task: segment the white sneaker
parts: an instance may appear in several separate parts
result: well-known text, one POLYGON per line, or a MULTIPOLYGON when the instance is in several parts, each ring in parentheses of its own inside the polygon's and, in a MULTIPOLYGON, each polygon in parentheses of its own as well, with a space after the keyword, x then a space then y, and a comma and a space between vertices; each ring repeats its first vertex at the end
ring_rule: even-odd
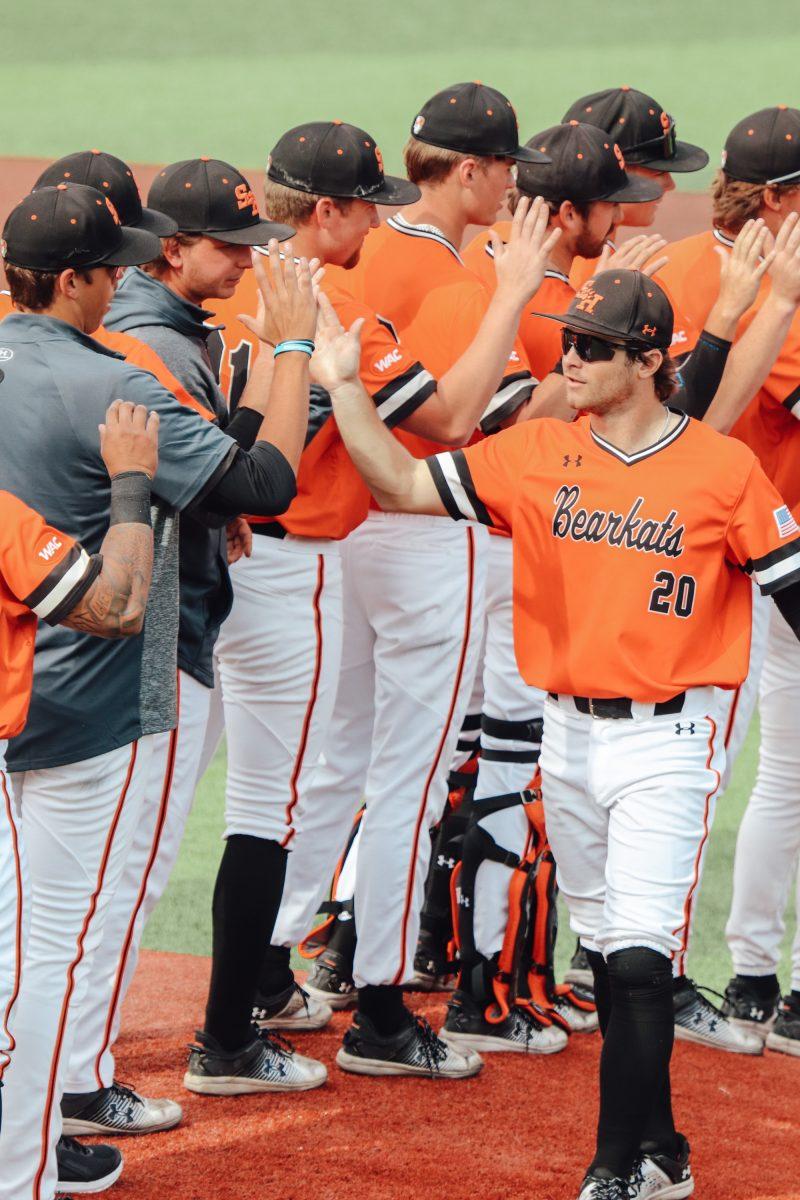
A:
POLYGON ((197 1044, 191 1045, 188 1067, 183 1082, 187 1089, 198 1094, 217 1095, 234 1095, 267 1092, 305 1091, 321 1086, 327 1080, 327 1069, 321 1062, 295 1053, 289 1044, 261 1032, 249 1043, 238 1051, 227 1052, 208 1034, 197 1032, 197 1044))
POLYGON ((180 1105, 169 1099, 144 1097, 127 1087, 115 1082, 111 1087, 102 1089, 85 1097, 74 1094, 65 1095, 62 1100, 62 1133, 68 1137, 103 1134, 124 1135, 144 1135, 171 1129, 180 1123, 183 1113, 180 1105))
POLYGON ((596 1008, 586 1009, 574 1003, 569 994, 557 996, 554 1006, 556 1013, 567 1022, 572 1033, 593 1033, 599 1029, 599 1020, 596 1008))
POLYGON ((692 980, 686 979, 684 985, 674 992, 673 1000, 676 1039, 695 1043, 726 1052, 749 1055, 761 1055, 764 1049, 764 1041, 758 1032, 743 1027, 728 1016, 709 1000, 692 980))
POLYGON ((643 1154, 637 1163, 628 1181, 628 1195, 631 1200, 685 1200, 694 1193, 694 1184, 689 1157, 689 1144, 683 1136, 678 1133, 679 1151, 675 1157, 659 1153, 643 1154))
POLYGON ((599 1179, 588 1174, 584 1180, 577 1200, 628 1200, 629 1195, 628 1180, 619 1177, 599 1179))
POLYGON ((556 1053, 566 1048, 569 1034, 557 1024, 544 1025, 525 1009, 513 1006, 507 1018, 496 1024, 489 1023, 473 997, 459 990, 450 1001, 441 1037, 451 1045, 463 1050, 467 1047, 482 1053, 505 1052, 542 1055, 556 1053))
POLYGON ((332 1018, 332 1009, 326 1002, 312 996, 296 982, 287 1001, 274 1013, 269 1005, 258 1005, 253 1009, 252 1018, 257 1027, 292 1032, 314 1031, 325 1027, 332 1018))
POLYGON ((396 1034, 385 1036, 379 1034, 370 1020, 361 1013, 356 1013, 351 1026, 346 1033, 336 1059, 337 1064, 347 1072, 376 1076, 401 1075, 423 1076, 434 1079, 463 1079, 476 1075, 483 1067, 481 1057, 471 1048, 454 1048, 438 1037, 424 1019, 415 1016, 396 1034))

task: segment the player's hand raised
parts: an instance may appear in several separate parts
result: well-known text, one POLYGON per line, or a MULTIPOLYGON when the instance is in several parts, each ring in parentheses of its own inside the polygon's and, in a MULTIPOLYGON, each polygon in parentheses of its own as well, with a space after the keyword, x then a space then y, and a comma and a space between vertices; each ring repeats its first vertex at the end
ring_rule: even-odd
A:
POLYGON ((344 384, 357 381, 359 374, 361 352, 360 334, 364 319, 357 319, 349 330, 345 331, 330 301, 323 291, 318 297, 318 314, 315 350, 310 363, 311 379, 331 393, 344 384))
POLYGON ((617 269, 638 270, 651 277, 668 262, 668 257, 658 254, 667 244, 666 240, 658 234, 652 235, 637 235, 623 242, 617 249, 606 244, 597 263, 596 274, 606 270, 617 269))
POLYGON ((241 313, 238 320, 261 341, 273 346, 284 340, 314 339, 317 312, 316 295, 322 274, 318 260, 295 259, 291 240, 281 244, 273 239, 269 244, 269 258, 254 250, 252 254, 253 268, 259 292, 257 313, 253 316, 241 313))
POLYGON ((522 197, 515 211, 509 240, 505 244, 493 229, 488 232, 494 257, 498 294, 506 294, 511 302, 521 307, 530 301, 542 284, 550 255, 561 235, 560 229, 547 230, 550 217, 549 207, 542 197, 536 197, 532 202, 526 197, 522 197))
POLYGON ((715 308, 721 310, 729 321, 737 322, 757 298, 763 277, 773 262, 775 252, 769 248, 770 236, 764 221, 760 218, 748 220, 737 235, 732 249, 728 251, 721 247, 714 247, 720 258, 720 288, 715 308))
POLYGON ((795 308, 800 304, 800 214, 793 212, 786 217, 775 239, 772 259, 767 268, 771 279, 773 296, 783 300, 795 308))
POLYGON ((100 439, 100 451, 110 478, 124 472, 142 472, 152 479, 156 472, 158 464, 158 442, 159 416, 156 412, 149 412, 145 406, 121 400, 115 400, 108 408, 104 423, 99 425, 100 439))

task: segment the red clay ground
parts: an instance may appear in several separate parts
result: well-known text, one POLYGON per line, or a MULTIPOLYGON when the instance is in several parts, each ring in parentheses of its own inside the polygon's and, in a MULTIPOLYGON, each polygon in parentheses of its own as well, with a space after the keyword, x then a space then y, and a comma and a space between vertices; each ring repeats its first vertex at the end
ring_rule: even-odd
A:
MULTIPOLYGON (((202 1014, 208 970, 207 959, 145 952, 124 1016, 124 1035, 119 1047, 118 1075, 150 1095, 169 1095, 183 1102, 186 1120, 178 1131, 124 1142, 126 1169, 113 1194, 137 1200, 383 1200, 574 1200, 583 1169, 591 1157, 598 1037, 574 1037, 564 1053, 539 1060, 513 1055, 490 1058, 480 1076, 467 1082, 437 1083, 424 1080, 368 1079, 345 1075, 332 1062, 348 1017, 337 1016, 330 1030, 297 1038, 298 1047, 328 1064, 331 1078, 325 1088, 289 1097, 203 1098, 184 1092, 180 1084, 188 1041, 202 1014)), ((800 1200, 800 1062, 775 1054, 749 1059, 680 1044, 674 1055, 674 1094, 679 1123, 692 1139, 700 1200, 800 1200)), ((444 1015, 443 1002, 419 998, 418 1008, 438 1027, 444 1015)))

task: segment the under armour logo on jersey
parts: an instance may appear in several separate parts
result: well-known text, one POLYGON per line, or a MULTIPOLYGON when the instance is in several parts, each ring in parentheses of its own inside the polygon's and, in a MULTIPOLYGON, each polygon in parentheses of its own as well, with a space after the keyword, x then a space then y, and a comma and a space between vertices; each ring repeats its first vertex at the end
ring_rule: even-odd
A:
POLYGON ((437 865, 440 869, 446 867, 451 870, 455 867, 456 863, 454 858, 439 854, 437 858, 437 865))
POLYGON ((563 458, 563 467, 568 467, 572 464, 579 468, 582 464, 582 456, 580 453, 574 460, 566 453, 563 458))
POLYGON ((684 731, 691 735, 695 734, 695 723, 691 722, 684 724, 680 722, 675 723, 676 734, 681 735, 684 731))

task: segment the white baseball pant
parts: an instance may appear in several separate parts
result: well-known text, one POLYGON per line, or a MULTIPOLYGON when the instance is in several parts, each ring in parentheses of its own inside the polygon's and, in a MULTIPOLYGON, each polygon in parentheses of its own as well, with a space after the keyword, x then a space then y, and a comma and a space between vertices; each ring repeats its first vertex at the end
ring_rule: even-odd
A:
POLYGON ((599 950, 606 957, 615 951, 640 945, 678 960, 686 953, 686 942, 724 762, 724 744, 717 724, 714 688, 699 688, 688 692, 681 714, 653 716, 653 706, 635 704, 633 719, 597 718, 578 712, 571 697, 547 698, 540 764, 548 838, 556 861, 558 882, 569 909, 572 928, 587 949, 599 950))
POLYGON ((358 939, 354 968, 356 986, 401 983, 411 977, 430 849, 429 827, 440 818, 446 799, 446 779, 477 661, 483 627, 486 530, 452 523, 446 518, 373 512, 343 545, 345 584, 345 636, 336 706, 319 771, 297 813, 298 841, 288 866, 284 900, 273 937, 275 944, 292 945, 305 935, 323 897, 363 796, 367 806, 360 835, 355 902, 358 939))
POLYGON ((717 689, 719 725, 724 734, 726 761, 719 796, 723 794, 729 783, 734 766, 746 738, 758 701, 760 680, 767 650, 771 613, 775 606, 771 597, 762 595, 757 585, 753 582, 752 601, 751 642, 748 672, 744 681, 735 690, 717 689))
POLYGON ((226 837, 236 834, 256 836, 293 849, 297 812, 312 782, 333 710, 341 656, 342 634, 342 574, 339 544, 331 540, 288 537, 282 540, 256 534, 250 559, 243 558, 231 568, 235 603, 218 639, 217 650, 227 740, 226 837))
POLYGON ((57 1178, 55 1147, 61 1131, 60 1103, 65 1069, 109 907, 122 872, 141 811, 152 758, 154 738, 150 737, 83 762, 14 775, 15 799, 30 873, 30 924, 13 1032, 17 1043, 5 1080, 5 1113, 0 1139, 0 1199, 5 1200, 53 1200, 57 1178))
POLYGON ((11 784, 5 768, 4 754, 6 743, 0 740, 0 1084, 15 1044, 12 1030, 14 1014, 19 994, 29 905, 27 869, 11 784))
POLYGON ((114 1083, 114 1048, 119 1032, 122 1005, 136 970, 142 934, 147 920, 164 892, 176 861, 194 796, 212 691, 181 670, 178 674, 178 724, 173 731, 154 736, 151 766, 142 810, 118 886, 106 917, 102 941, 95 954, 90 979, 78 1020, 64 1083, 64 1092, 87 1093, 114 1083))
MULTIPOLYGON (((735 972, 746 975, 761 976, 777 974, 782 939, 785 931, 784 914, 789 892, 796 877, 800 852, 800 644, 774 604, 770 618, 768 650, 761 677, 760 698, 761 738, 756 782, 739 830, 734 863, 732 905, 726 932, 735 972)), ((793 943, 791 988, 800 990, 800 924, 793 943)), ((796 893, 800 912, 800 887, 796 893)))

